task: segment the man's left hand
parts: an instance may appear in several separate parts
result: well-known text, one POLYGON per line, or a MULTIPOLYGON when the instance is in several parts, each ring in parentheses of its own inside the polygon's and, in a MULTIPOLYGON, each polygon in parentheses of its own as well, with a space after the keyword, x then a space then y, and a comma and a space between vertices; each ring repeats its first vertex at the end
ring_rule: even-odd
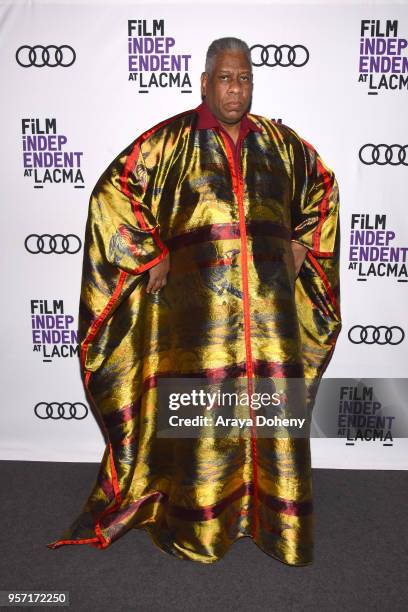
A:
POLYGON ((169 271, 170 267, 170 255, 168 252, 165 257, 155 265, 148 269, 149 279, 146 288, 146 293, 157 293, 160 289, 166 285, 167 281, 167 275, 169 271))

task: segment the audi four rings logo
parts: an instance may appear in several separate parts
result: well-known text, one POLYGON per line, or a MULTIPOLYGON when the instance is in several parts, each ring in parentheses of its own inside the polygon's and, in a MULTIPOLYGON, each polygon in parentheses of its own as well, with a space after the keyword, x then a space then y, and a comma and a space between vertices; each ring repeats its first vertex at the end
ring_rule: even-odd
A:
POLYGON ((34 411, 37 417, 43 420, 47 419, 60 420, 58 419, 69 420, 73 419, 78 420, 82 420, 88 415, 88 407, 84 404, 80 402, 71 403, 67 402, 60 403, 56 402, 46 403, 48 402, 40 402, 34 407, 34 411))
POLYGON ((408 166, 408 145, 404 145, 394 144, 390 145, 384 144, 364 144, 359 151, 359 158, 362 163, 366 165, 371 165, 375 164, 380 165, 394 165, 392 166, 403 165, 408 166))
POLYGON ((46 67, 55 67, 59 66, 64 67, 69 67, 75 62, 76 56, 75 50, 70 45, 63 45, 59 46, 53 45, 44 46, 40 45, 31 46, 23 45, 16 50, 16 62, 22 67, 46 67))
POLYGON ((51 235, 47 234, 40 235, 32 234, 25 239, 24 245, 27 251, 32 254, 65 254, 75 254, 79 252, 82 245, 80 238, 73 234, 64 235, 60 234, 51 235))
POLYGON ((309 52, 307 48, 302 45, 296 45, 292 46, 284 44, 279 46, 272 44, 264 46, 259 44, 255 44, 250 48, 252 63, 255 67, 264 66, 273 67, 277 66, 286 67, 290 66, 299 67, 303 66, 309 61, 309 52))
POLYGON ((365 326, 359 325, 355 325, 348 331, 348 337, 351 342, 355 344, 373 344, 384 345, 388 344, 393 345, 398 345, 404 340, 405 334, 402 328, 398 326, 393 326, 389 327, 385 326, 375 326, 371 325, 365 326))

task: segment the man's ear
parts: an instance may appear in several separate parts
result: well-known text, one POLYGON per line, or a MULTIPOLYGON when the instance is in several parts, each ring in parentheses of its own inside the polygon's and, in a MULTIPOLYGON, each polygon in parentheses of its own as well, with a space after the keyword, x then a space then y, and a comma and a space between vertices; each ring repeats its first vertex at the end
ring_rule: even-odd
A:
POLYGON ((204 97, 206 94, 206 89, 208 78, 208 76, 206 72, 203 72, 201 75, 201 95, 204 97))

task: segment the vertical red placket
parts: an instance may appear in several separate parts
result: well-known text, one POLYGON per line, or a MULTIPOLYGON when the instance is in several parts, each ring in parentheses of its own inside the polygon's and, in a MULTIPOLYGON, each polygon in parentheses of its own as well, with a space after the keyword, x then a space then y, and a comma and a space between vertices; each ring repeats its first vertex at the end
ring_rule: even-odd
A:
MULTIPOLYGON (((244 329, 246 356, 246 363, 248 390, 249 397, 252 398, 253 388, 253 366, 251 340, 250 321, 249 287, 248 282, 248 257, 246 231, 246 225, 244 205, 244 187, 240 164, 241 145, 245 135, 241 130, 234 152, 234 144, 228 133, 224 129, 219 129, 226 148, 228 162, 232 178, 233 190, 236 195, 238 206, 241 247, 242 275, 244 318, 244 329)), ((252 407, 250 403, 250 413, 252 421, 251 432, 251 444, 253 463, 253 529, 252 536, 255 540, 257 536, 258 524, 258 499, 257 466, 257 450, 255 416, 252 407)))

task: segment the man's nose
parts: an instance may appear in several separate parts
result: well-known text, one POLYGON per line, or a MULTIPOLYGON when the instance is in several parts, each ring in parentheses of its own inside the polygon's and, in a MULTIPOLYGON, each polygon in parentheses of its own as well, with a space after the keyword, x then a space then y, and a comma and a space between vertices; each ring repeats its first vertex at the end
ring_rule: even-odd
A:
POLYGON ((241 91, 242 87, 242 83, 239 78, 240 77, 233 77, 230 82, 229 90, 232 92, 237 92, 241 91))

